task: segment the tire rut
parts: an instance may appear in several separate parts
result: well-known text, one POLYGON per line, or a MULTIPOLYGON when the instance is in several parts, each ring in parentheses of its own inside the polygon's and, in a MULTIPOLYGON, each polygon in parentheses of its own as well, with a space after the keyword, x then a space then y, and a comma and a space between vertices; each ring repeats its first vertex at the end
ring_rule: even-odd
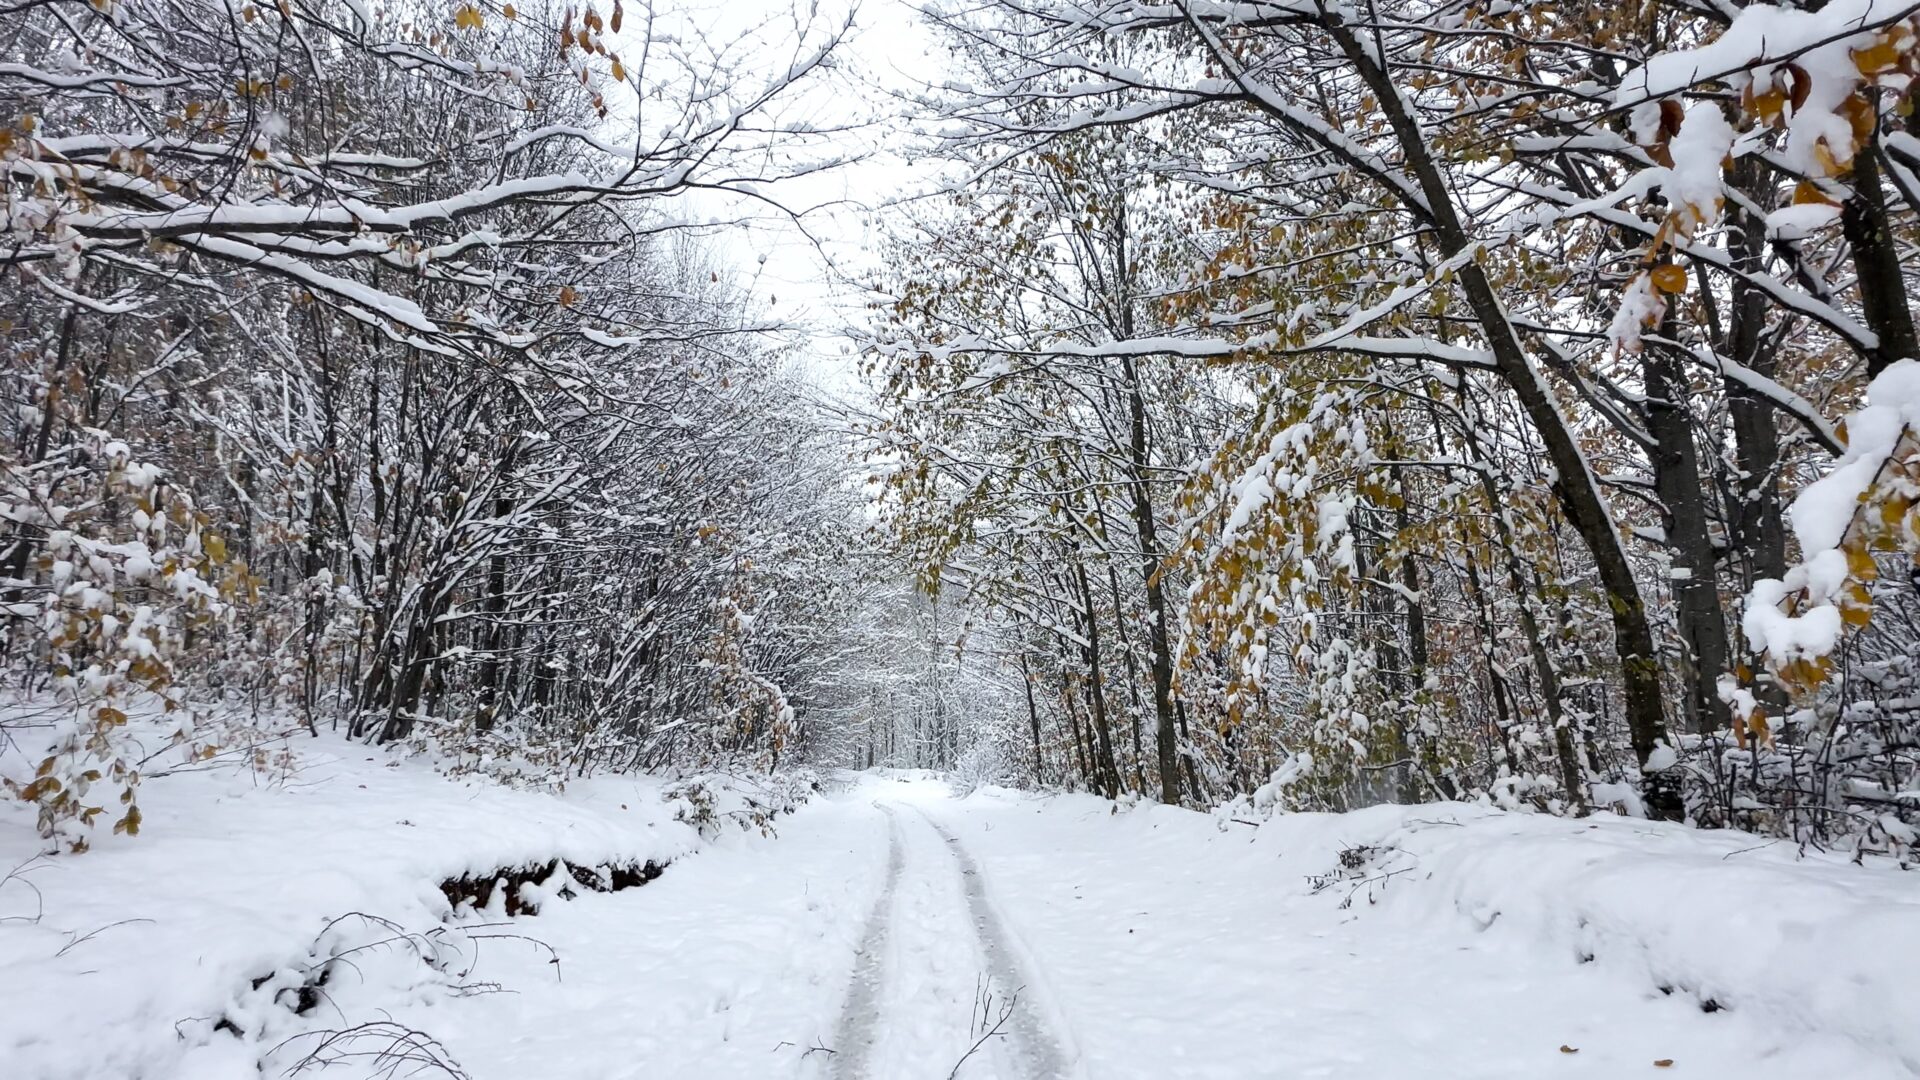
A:
POLYGON ((849 987, 847 998, 835 1035, 831 1075, 839 1080, 866 1080, 869 1058, 877 1036, 875 1026, 880 1017, 885 968, 884 955, 888 944, 894 895, 904 869, 904 854, 898 817, 890 807, 874 804, 887 818, 889 851, 884 884, 867 921, 858 948, 859 957, 849 987))
POLYGON ((916 808, 916 812, 941 838, 960 870, 967 907, 991 978, 1007 992, 1018 992, 1009 1021, 1013 1055, 1021 1067, 1021 1074, 1031 1080, 1061 1080, 1073 1075, 1074 1056, 1068 1053, 1055 1033, 1049 1029, 1036 1000, 1038 990, 1022 963, 1003 922, 986 895, 984 878, 977 864, 958 838, 934 819, 916 808))

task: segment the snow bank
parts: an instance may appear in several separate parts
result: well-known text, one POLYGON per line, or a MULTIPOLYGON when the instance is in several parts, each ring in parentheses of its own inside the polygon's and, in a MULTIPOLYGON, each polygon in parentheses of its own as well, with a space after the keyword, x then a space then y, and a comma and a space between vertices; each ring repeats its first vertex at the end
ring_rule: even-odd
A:
MULTIPOLYGON (((102 836, 86 855, 42 857, 30 807, 0 803, 0 885, 0 1059, 9 1080, 78 1080, 83 1077, 213 1077, 221 1066, 251 1077, 254 1052, 215 1026, 223 1019, 257 1015, 283 985, 331 919, 357 912, 381 921, 352 931, 373 941, 385 923, 415 935, 436 928, 452 914, 441 881, 560 858, 573 865, 666 863, 703 843, 698 827, 675 819, 688 805, 651 778, 601 777, 573 784, 563 796, 508 789, 488 781, 448 779, 425 760, 397 758, 341 739, 297 740, 298 765, 278 783, 226 767, 154 777, 141 788, 146 822, 139 838, 102 836)), ((448 942, 436 937, 408 945, 439 949, 448 942)), ((17 756, 0 768, 20 772, 17 756)))
MULTIPOLYGON (((987 790, 964 801, 982 827, 967 836, 983 849, 989 881, 1015 868, 991 857, 1027 831, 1057 836, 1053 873, 1083 880, 1072 860, 1124 860, 1150 878, 1130 886, 1128 936, 1178 933, 1176 926, 1149 927, 1147 911, 1170 907, 1201 920, 1224 919, 1229 897, 1255 895, 1294 938, 1430 943, 1442 952, 1496 945, 1537 968, 1593 971, 1654 998, 1737 1017, 1746 1030, 1801 1033, 1784 1042, 1816 1060, 1879 1063, 1873 1076, 1920 1072, 1920 996, 1913 987, 1920 956, 1920 877, 1882 861, 1863 865, 1748 834, 1704 831, 1604 814, 1576 820, 1462 804, 1382 806, 1344 814, 1285 814, 1256 825, 1148 804, 1127 812, 1088 796, 1035 797, 987 790)), ((1264 957, 1243 928, 1240 962, 1281 979, 1306 976, 1272 966, 1295 961, 1264 957)), ((1201 963, 1202 935, 1165 963, 1201 963)), ((1410 955, 1403 978, 1420 979, 1410 955)), ((1436 1063, 1430 1075, 1455 1075, 1436 1063)))
POLYGON ((1480 927, 1530 938, 1542 949, 1562 951, 1569 960, 1628 969, 1654 987, 1695 998, 1703 1007, 1760 1013, 1769 1023, 1847 1036, 1920 1070, 1920 998, 1912 989, 1920 949, 1920 876, 1881 863, 1858 867, 1832 855, 1797 856, 1792 845, 1742 833, 1710 832, 1604 815, 1578 821, 1448 804, 1412 807, 1383 806, 1341 815, 1298 814, 1277 817, 1258 830, 1257 845, 1307 874, 1334 873, 1393 918, 1425 921, 1462 915, 1480 927), (1340 853, 1369 847, 1353 868, 1342 865, 1340 853))

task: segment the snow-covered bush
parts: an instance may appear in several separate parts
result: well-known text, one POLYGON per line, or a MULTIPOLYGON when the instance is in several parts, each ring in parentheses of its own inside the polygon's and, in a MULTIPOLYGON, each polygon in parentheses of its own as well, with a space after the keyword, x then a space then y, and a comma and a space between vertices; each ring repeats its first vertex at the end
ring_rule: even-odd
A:
POLYGON ((1015 772, 1001 747, 993 741, 984 739, 977 742, 962 753, 951 771, 950 780, 955 792, 964 795, 988 785, 1008 785, 1015 772))
POLYGON ((697 829, 703 838, 710 841, 728 832, 730 826, 771 835, 775 818, 795 810, 819 789, 817 776, 809 769, 795 769, 763 776, 736 774, 706 774, 688 778, 666 788, 661 794, 672 808, 674 819, 697 829))
POLYGON ((31 464, 0 456, 0 515, 16 532, 8 571, 7 634, 16 664, 32 664, 43 680, 28 702, 0 717, 0 734, 20 742, 32 775, 3 778, 10 794, 37 807, 40 832, 68 851, 86 850, 97 818, 111 823, 113 833, 138 834, 142 819, 137 797, 143 765, 160 754, 132 732, 131 713, 163 713, 162 739, 192 758, 217 753, 216 733, 198 721, 181 669, 207 660, 206 644, 230 618, 234 597, 251 587, 244 565, 230 567, 224 538, 209 528, 188 494, 165 481, 157 468, 132 460, 128 447, 97 431, 79 431, 61 453, 31 464))

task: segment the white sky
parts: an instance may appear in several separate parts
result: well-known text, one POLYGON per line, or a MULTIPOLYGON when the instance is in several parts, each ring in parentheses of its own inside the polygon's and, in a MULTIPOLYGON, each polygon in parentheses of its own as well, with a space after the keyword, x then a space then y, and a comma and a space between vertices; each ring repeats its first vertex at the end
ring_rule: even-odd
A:
POLYGON ((682 209, 702 219, 742 219, 743 224, 720 231, 709 242, 770 316, 806 328, 802 357, 822 385, 840 392, 855 386, 855 364, 838 329, 866 318, 863 296, 841 283, 876 265, 871 245, 879 237, 878 217, 889 203, 935 187, 934 166, 909 160, 913 147, 905 107, 896 96, 938 79, 946 63, 946 50, 906 0, 729 0, 661 0, 659 11, 673 10, 703 25, 712 41, 725 41, 749 32, 762 41, 750 61, 778 71, 791 61, 796 27, 810 21, 817 35, 840 25, 851 9, 855 28, 834 54, 833 70, 816 74, 773 115, 783 123, 807 122, 819 127, 855 127, 809 152, 819 157, 834 155, 856 159, 826 172, 765 186, 763 193, 786 209, 801 212, 801 223, 760 202, 701 193, 682 209))

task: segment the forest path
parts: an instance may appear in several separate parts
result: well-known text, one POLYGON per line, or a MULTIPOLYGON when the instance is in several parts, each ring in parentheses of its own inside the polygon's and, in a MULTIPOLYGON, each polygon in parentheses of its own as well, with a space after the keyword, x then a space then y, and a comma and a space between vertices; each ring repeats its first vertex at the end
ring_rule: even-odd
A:
POLYGON ((1585 964, 1567 942, 1460 901, 1424 865, 1392 879, 1313 890, 1306 875, 1337 867, 1337 849, 1281 852, 1207 816, 1146 805, 1120 810, 1090 796, 1037 797, 990 790, 959 799, 937 778, 861 775, 777 823, 778 837, 733 833, 644 888, 583 897, 515 925, 559 952, 559 970, 541 950, 493 948, 478 975, 513 991, 397 1011, 397 1019, 439 1037, 474 1080, 590 1076, 600 1080, 1412 1080, 1605 1080, 1740 1076, 1745 1080, 1797 1080, 1824 1075, 1883 1080, 1917 1075, 1877 1050, 1837 1033, 1795 1028, 1735 1007, 1708 1015, 1687 989, 1661 994, 1666 973, 1654 958, 1615 953, 1585 964), (1012 1002, 998 1035, 971 1049, 1012 1002))
POLYGON ((980 870, 957 837, 938 824, 917 802, 874 802, 876 810, 887 817, 890 849, 887 878, 867 926, 834 1043, 833 1076, 838 1080, 890 1080, 911 1077, 995 1078, 999 1080, 1051 1080, 1075 1076, 1027 956, 988 899, 980 870))

